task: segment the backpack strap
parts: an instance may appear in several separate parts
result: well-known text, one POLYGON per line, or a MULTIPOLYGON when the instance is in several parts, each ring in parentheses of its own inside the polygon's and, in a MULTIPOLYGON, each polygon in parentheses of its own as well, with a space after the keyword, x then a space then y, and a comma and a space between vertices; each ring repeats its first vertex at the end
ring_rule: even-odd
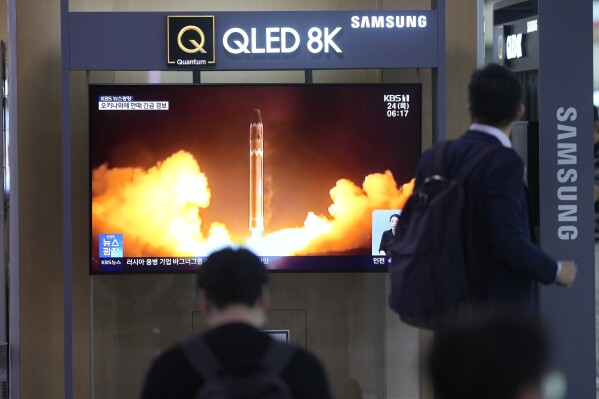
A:
POLYGON ((191 365, 195 372, 205 380, 211 380, 216 378, 217 372, 221 366, 221 364, 212 351, 207 345, 201 337, 195 337, 190 339, 182 344, 182 348, 185 356, 191 365))
MULTIPOLYGON (((221 367, 221 363, 210 349, 202 338, 195 337, 183 343, 182 348, 185 356, 191 365, 195 372, 205 380, 215 379, 218 371, 221 367)), ((287 365, 295 352, 295 347, 290 345, 273 339, 269 345, 262 359, 263 366, 270 372, 275 375, 279 375, 287 365)))
POLYGON ((454 179, 462 183, 464 183, 475 168, 489 155, 493 152, 502 147, 498 145, 487 145, 478 152, 471 158, 468 161, 465 165, 460 168, 454 179))
MULTIPOLYGON (((502 146, 492 145, 488 145, 478 152, 459 170, 454 179, 464 183, 473 170, 483 161, 483 159, 502 146)), ((432 174, 440 175, 446 177, 450 177, 445 174, 445 154, 449 145, 452 140, 446 140, 439 143, 434 147, 432 157, 432 174)))
POLYGON ((444 169, 444 162, 446 149, 451 140, 446 140, 439 143, 433 148, 432 171, 432 175, 438 175, 445 176, 444 169))

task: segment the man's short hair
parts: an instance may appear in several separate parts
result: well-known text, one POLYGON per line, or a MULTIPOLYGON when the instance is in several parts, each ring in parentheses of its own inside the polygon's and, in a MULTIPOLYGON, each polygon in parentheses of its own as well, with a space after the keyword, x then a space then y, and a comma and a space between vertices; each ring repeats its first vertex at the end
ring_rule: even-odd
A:
POLYGON ((437 399, 514 399, 521 390, 530 387, 541 388, 542 380, 546 371, 549 353, 549 342, 541 323, 535 316, 514 311, 500 313, 490 312, 463 320, 444 330, 436 337, 428 359, 428 368, 437 399))
POLYGON ((469 106, 477 122, 498 127, 506 126, 515 120, 519 107, 522 102, 522 88, 520 82, 513 72, 507 68, 497 64, 491 63, 485 67, 477 70, 472 75, 468 86, 469 96, 469 106))
POLYGON ((205 291, 207 299, 211 301, 219 310, 234 304, 242 304, 250 307, 254 306, 261 297, 263 288, 268 283, 268 272, 258 257, 249 250, 242 248, 237 249, 225 248, 211 254, 205 263, 200 267, 197 277, 197 288, 205 291))

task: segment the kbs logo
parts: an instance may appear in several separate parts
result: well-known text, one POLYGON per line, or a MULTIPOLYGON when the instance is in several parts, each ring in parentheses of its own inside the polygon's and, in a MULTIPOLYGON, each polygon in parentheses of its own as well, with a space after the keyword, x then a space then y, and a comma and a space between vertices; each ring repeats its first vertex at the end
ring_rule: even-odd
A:
POLYGON ((172 66, 201 66, 215 63, 215 39, 214 16, 167 16, 167 63, 172 66))
POLYGON ((99 258, 122 258, 124 254, 123 245, 123 234, 99 234, 99 258))

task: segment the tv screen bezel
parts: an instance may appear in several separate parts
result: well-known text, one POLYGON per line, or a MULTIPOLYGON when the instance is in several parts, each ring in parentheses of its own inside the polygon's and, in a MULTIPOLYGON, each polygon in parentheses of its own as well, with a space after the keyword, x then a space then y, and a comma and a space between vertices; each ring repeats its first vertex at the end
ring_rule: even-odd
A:
MULTIPOLYGON (((422 151, 423 125, 422 119, 423 115, 423 83, 416 83, 381 82, 383 83, 200 83, 88 83, 88 97, 89 105, 88 132, 90 137, 88 141, 89 159, 89 208, 88 212, 89 218, 89 275, 122 275, 155 274, 192 274, 197 272, 199 266, 193 269, 185 270, 156 270, 151 268, 141 267, 131 270, 106 271, 93 269, 93 241, 94 243, 92 220, 92 166, 91 113, 94 102, 92 98, 92 87, 111 87, 118 88, 138 86, 149 87, 179 86, 200 87, 303 87, 307 86, 330 87, 413 87, 417 88, 419 96, 418 111, 419 130, 417 144, 418 157, 422 151)), ((359 267, 346 267, 340 266, 332 268, 271 268, 267 266, 268 272, 279 273, 345 273, 349 272, 368 273, 376 273, 387 272, 387 267, 370 267, 366 265, 359 267)), ((329 257, 342 264, 344 258, 351 258, 355 260, 358 256, 354 255, 341 256, 336 255, 315 255, 316 258, 329 257)), ((312 255, 291 255, 284 257, 289 260, 293 258, 308 258, 312 255)), ((358 257, 369 258, 375 258, 373 255, 358 257)), ((269 256, 269 258, 277 260, 278 256, 269 256)), ((397 185, 401 186, 404 182, 396 181, 397 185)), ((148 256, 143 258, 157 258, 148 256)))

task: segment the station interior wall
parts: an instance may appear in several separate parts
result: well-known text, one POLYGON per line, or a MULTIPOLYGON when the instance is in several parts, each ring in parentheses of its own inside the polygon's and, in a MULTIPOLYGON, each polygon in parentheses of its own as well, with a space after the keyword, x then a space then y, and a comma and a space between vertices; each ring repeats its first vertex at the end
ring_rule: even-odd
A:
MULTIPOLYGON (((19 306, 18 323, 9 327, 18 330, 18 364, 21 398, 64 397, 64 307, 62 197, 61 92, 60 0, 16 2, 16 52, 16 71, 11 71, 17 79, 16 114, 18 158, 13 160, 18 174, 14 207, 18 207, 18 235, 18 269, 18 296, 19 306)), ((87 82, 134 82, 147 80, 147 72, 94 72, 75 71, 70 73, 72 172, 73 258, 73 313, 74 397, 127 398, 138 396, 143 376, 152 357, 177 341, 203 328, 202 316, 198 312, 192 275, 89 275, 89 165, 87 103, 87 82)), ((386 307, 387 277, 385 273, 305 273, 301 274, 273 274, 272 279, 272 307, 267 328, 290 328, 292 340, 312 351, 324 361, 336 398, 415 398, 429 395, 419 377, 419 357, 425 336, 400 322, 386 307)), ((392 1, 340 0, 295 2, 290 0, 272 1, 173 1, 147 0, 100 1, 70 0, 70 11, 193 11, 292 10, 431 9, 431 1, 392 1)), ((467 103, 465 89, 470 74, 476 67, 477 0, 452 0, 446 4, 447 92, 447 137, 456 137, 468 127, 467 103)), ((424 130, 423 148, 430 146, 432 139, 432 79, 430 70, 348 70, 342 71, 314 71, 314 82, 423 82, 424 130)), ((303 79, 303 70, 272 73, 212 73, 203 75, 203 82, 289 82, 303 79)), ((164 81, 188 81, 191 73, 163 73, 164 81)))

